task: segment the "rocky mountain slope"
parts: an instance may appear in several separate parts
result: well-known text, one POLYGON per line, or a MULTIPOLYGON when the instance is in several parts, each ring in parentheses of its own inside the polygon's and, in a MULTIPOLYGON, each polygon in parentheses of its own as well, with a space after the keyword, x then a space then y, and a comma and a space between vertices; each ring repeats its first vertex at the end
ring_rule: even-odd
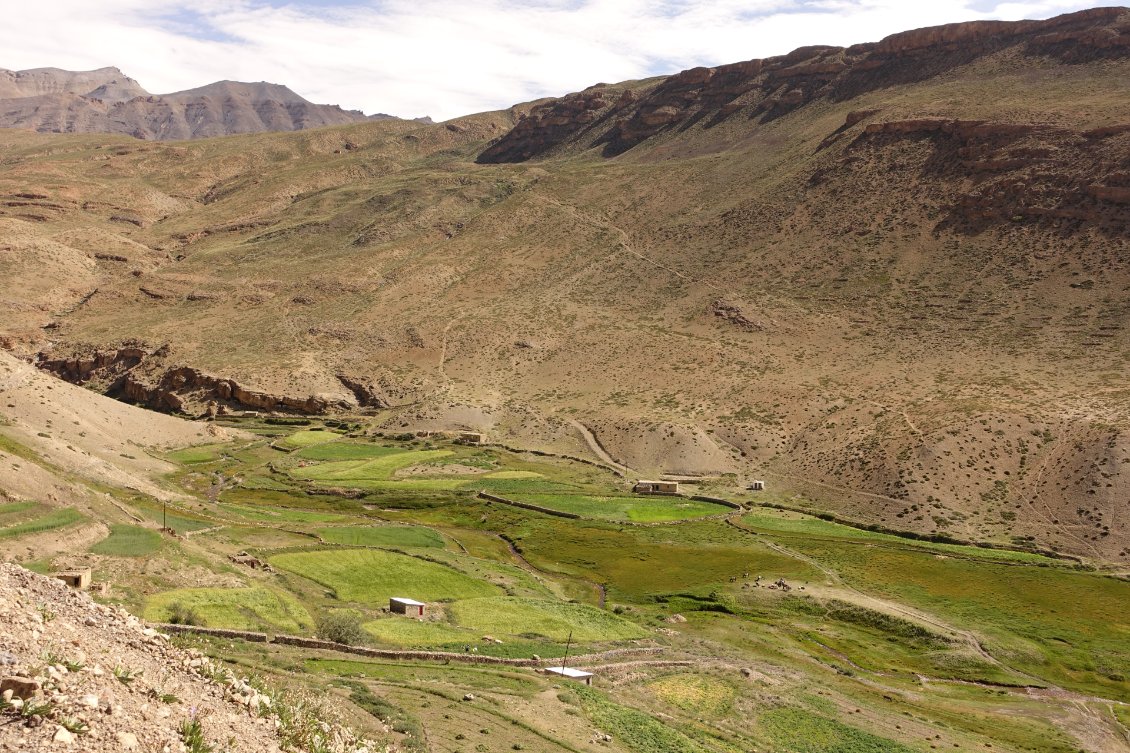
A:
POLYGON ((357 111, 346 111, 337 106, 313 104, 284 86, 266 83, 218 82, 199 88, 163 95, 152 95, 115 67, 83 72, 47 68, 22 71, 0 70, 0 128, 21 128, 50 133, 120 133, 144 139, 175 140, 276 131, 291 131, 366 121, 366 115, 357 111))
POLYGON ((391 427, 467 426, 509 443, 574 452, 594 447, 638 473, 732 474, 733 485, 766 478, 774 495, 800 494, 852 517, 916 531, 1011 543, 1035 542, 1097 559, 1126 561, 1130 539, 1127 510, 1130 396, 1126 391, 1130 120, 1124 85, 1130 72, 1130 11, 1105 8, 1042 22, 967 24, 916 31, 854 48, 805 48, 787 56, 614 85, 431 127, 398 121, 178 144, 142 144, 124 139, 6 133, 0 178, 0 271, 16 283, 0 296, 5 347, 76 383, 153 408, 197 413, 218 410, 377 411, 391 427))
POLYGON ((69 590, 61 581, 39 576, 12 564, 0 564, 0 744, 1 751, 101 751, 222 750, 267 753, 285 749, 364 753, 381 749, 332 724, 333 713, 299 694, 269 695, 196 652, 174 648, 166 637, 124 610, 95 603, 85 594, 69 590))

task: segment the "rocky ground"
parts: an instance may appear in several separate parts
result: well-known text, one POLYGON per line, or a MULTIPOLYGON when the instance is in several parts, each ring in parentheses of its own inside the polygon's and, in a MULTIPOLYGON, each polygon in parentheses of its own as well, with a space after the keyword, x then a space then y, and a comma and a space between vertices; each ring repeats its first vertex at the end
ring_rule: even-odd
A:
POLYGON ((53 579, 31 573, 13 564, 0 564, 0 751, 137 751, 141 753, 205 753, 218 749, 229 753, 315 750, 339 753, 375 753, 386 748, 361 740, 337 725, 317 703, 290 690, 282 694, 270 691, 253 678, 237 678, 198 652, 172 646, 168 638, 121 609, 105 606, 53 579))

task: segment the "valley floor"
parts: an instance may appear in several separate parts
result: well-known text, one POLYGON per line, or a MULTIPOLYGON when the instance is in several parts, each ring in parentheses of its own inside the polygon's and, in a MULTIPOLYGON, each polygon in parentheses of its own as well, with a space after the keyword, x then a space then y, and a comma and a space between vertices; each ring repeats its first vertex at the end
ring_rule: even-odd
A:
MULTIPOLYGON (((123 606, 148 620, 283 635, 337 638, 386 650, 376 655, 187 633, 174 639, 203 649, 233 667, 283 685, 302 683, 338 698, 354 724, 375 734, 387 728, 394 748, 424 751, 811 751, 816 752, 965 750, 1114 752, 1130 749, 1130 622, 1130 582, 1092 566, 1033 553, 928 542, 844 526, 800 511, 806 500, 761 494, 731 497, 729 506, 688 498, 631 495, 625 480, 597 464, 410 435, 387 435, 355 421, 229 419, 225 441, 154 456, 173 471, 152 481, 165 498, 106 484, 84 505, 50 505, 25 500, 0 503, 0 550, 37 570, 92 566, 99 601, 123 606), (591 688, 536 671, 560 661, 595 673, 591 688), (428 605, 421 619, 388 613, 389 597, 411 597, 428 605), (71 541, 67 548, 36 548, 44 540, 71 541)), ((8 438, 13 457, 81 483, 32 450, 8 438)))

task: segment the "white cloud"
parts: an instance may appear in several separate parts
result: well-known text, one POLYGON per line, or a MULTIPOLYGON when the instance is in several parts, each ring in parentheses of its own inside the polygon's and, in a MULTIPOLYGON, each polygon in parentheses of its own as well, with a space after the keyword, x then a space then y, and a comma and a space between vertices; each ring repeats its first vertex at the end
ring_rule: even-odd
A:
POLYGON ((580 89, 599 81, 611 82, 784 53, 801 45, 870 42, 895 32, 942 23, 993 18, 1045 17, 1093 5, 1069 0, 998 2, 985 0, 668 0, 659 3, 642 0, 449 0, 240 0, 234 3, 215 0, 57 0, 35 3, 0 0, 6 22, 0 29, 0 65, 13 69, 46 66, 79 69, 116 65, 153 92, 177 91, 222 79, 265 80, 285 84, 309 99, 375 112, 446 118, 580 89))

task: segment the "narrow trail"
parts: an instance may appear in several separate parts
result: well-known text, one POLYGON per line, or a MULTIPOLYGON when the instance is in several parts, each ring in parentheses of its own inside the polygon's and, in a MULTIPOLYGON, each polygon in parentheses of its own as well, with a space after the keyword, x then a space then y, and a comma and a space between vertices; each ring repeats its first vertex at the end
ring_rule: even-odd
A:
MULTIPOLYGON (((494 533, 498 538, 506 544, 511 555, 518 563, 520 567, 533 575, 540 581, 547 580, 555 583, 555 578, 562 577, 561 575, 542 570, 528 561, 509 539, 505 538, 502 534, 494 533)), ((599 607, 603 609, 606 604, 606 589, 603 584, 581 578, 571 578, 592 586, 598 595, 599 607)))
POLYGON ((1042 685, 1050 685, 1043 679, 1011 667, 1001 662, 986 650, 978 637, 970 631, 957 628, 930 614, 896 604, 870 595, 846 583, 836 572, 814 559, 765 538, 745 527, 737 521, 737 514, 727 518, 726 522, 735 528, 758 538, 759 542, 777 552, 811 565, 827 576, 832 583, 855 596, 858 600, 930 625, 944 632, 961 638, 987 662, 1016 675, 1026 677, 1042 685))
POLYGON ((441 376, 446 378, 445 363, 446 363, 448 347, 448 336, 451 329, 458 321, 454 319, 447 323, 442 331, 441 347, 438 367, 438 371, 441 376))
MULTIPOLYGON (((1089 551, 1098 559, 1102 560, 1102 554, 1094 545, 1070 531, 1070 526, 1063 525, 1056 522, 1055 513, 1043 499, 1040 489, 1040 485, 1051 461, 1050 455, 1056 450, 1057 444, 1041 459, 1032 483, 1029 499, 1029 508, 1048 525, 1050 530, 1059 530, 1066 536, 1079 543, 1085 550, 1089 551)), ((1070 431, 1059 441, 1068 441, 1071 437, 1070 431)))
POLYGON ((623 464, 614 459, 603 446, 590 428, 575 419, 570 418, 566 420, 579 431, 591 451, 602 461, 626 476, 635 472, 629 467, 623 464))

